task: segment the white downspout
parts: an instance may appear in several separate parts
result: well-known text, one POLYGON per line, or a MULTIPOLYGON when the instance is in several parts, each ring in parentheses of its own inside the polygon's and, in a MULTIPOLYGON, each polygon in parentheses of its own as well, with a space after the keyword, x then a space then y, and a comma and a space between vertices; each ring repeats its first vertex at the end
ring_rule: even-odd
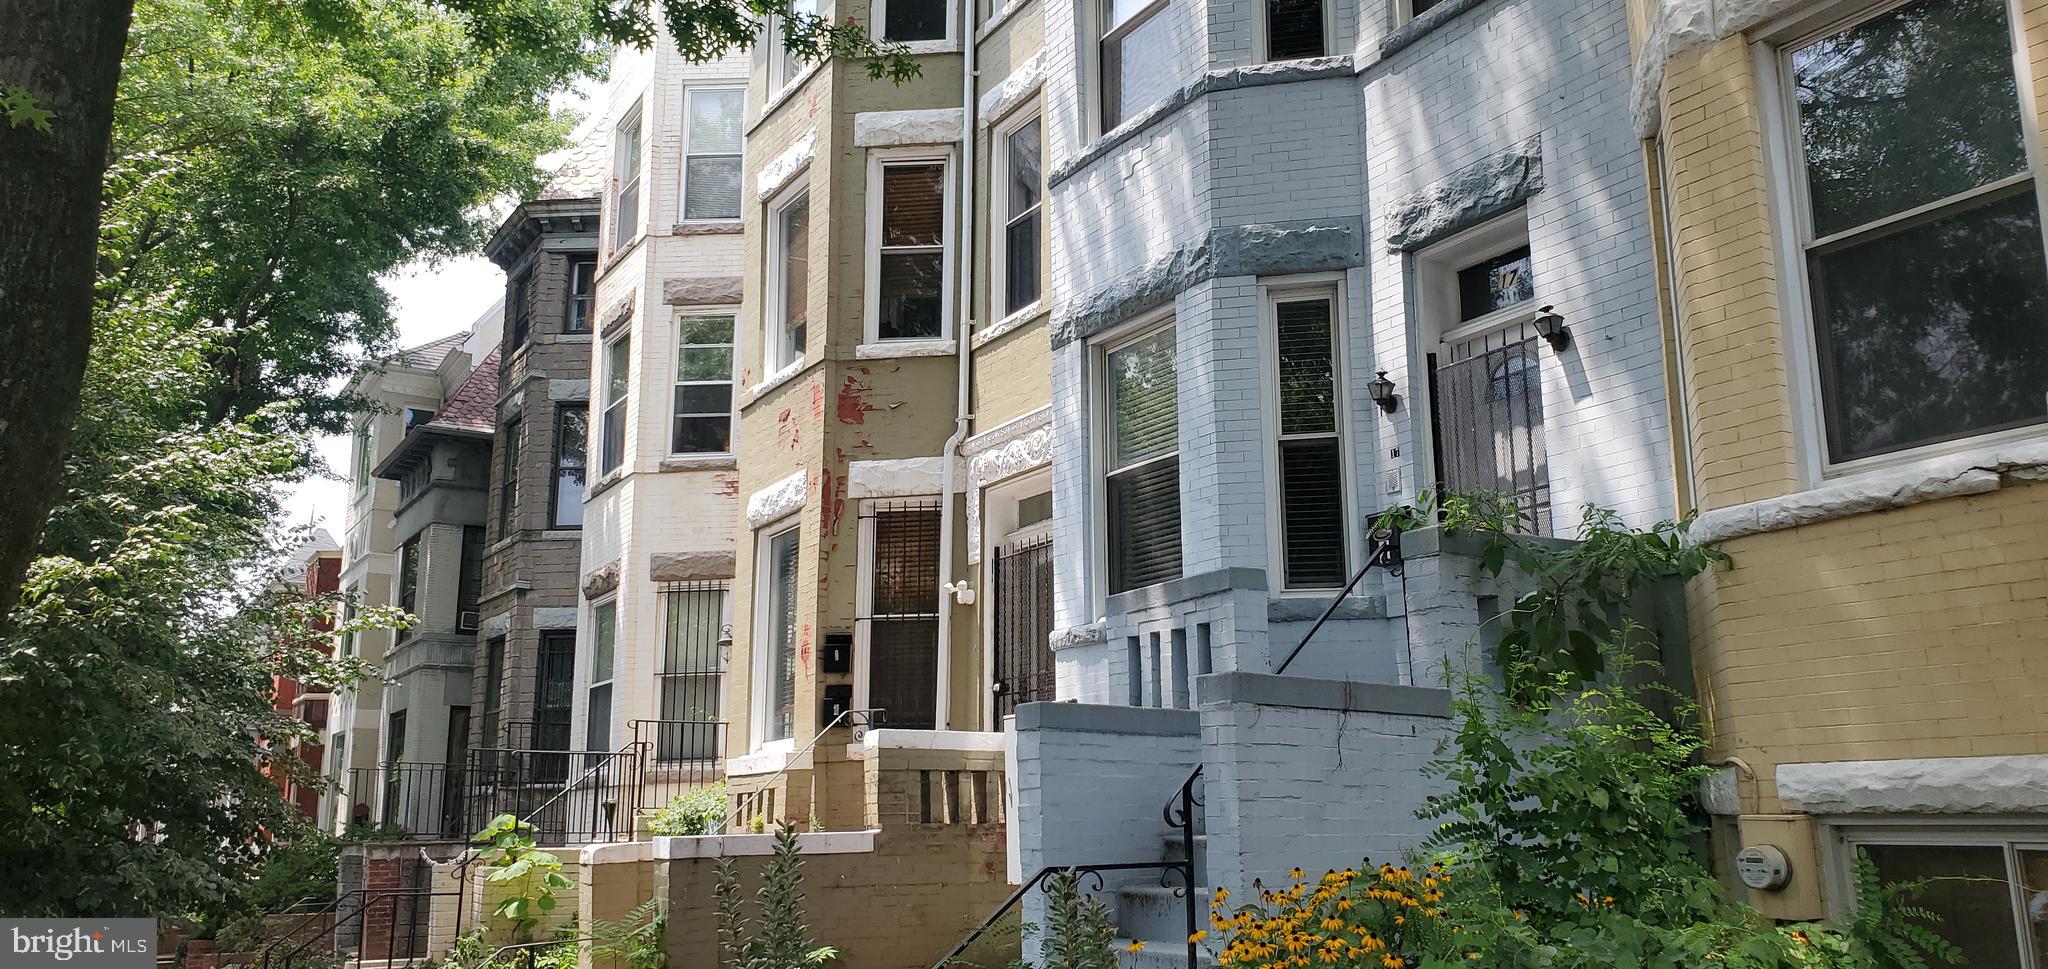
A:
POLYGON ((977 59, 972 17, 974 0, 962 0, 957 24, 963 50, 961 172, 961 234, 955 278, 959 281, 959 324, 956 328, 956 425, 942 452, 942 511, 940 535, 940 578, 938 628, 936 730, 950 730, 952 614, 957 605, 955 591, 970 588, 964 580, 955 581, 955 498, 963 483, 957 480, 956 468, 971 419, 969 391, 972 367, 972 340, 974 329, 976 170, 975 164, 977 59))

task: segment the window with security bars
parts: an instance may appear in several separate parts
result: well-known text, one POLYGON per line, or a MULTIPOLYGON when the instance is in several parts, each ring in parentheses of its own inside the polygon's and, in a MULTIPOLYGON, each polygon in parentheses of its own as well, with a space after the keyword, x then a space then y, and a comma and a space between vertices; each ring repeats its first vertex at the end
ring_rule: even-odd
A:
POLYGON ((1182 566, 1178 472, 1178 408, 1174 328, 1168 325, 1105 353, 1105 379, 1108 402, 1108 472, 1106 476, 1108 592, 1114 594, 1180 577, 1182 566))
POLYGON ((1346 549, 1347 524, 1335 344, 1334 297, 1328 293, 1309 296, 1280 296, 1273 300, 1278 408, 1277 456, 1283 583, 1289 589, 1325 589, 1342 587, 1348 576, 1346 549))
POLYGON ((998 720, 1015 712, 1018 704, 1056 700, 1055 674, 1049 640, 1052 629, 1053 545, 1050 534, 1011 542, 996 550, 994 564, 995 713, 998 720))
POLYGON ((730 628, 726 620, 727 585, 723 581, 667 584, 660 591, 663 620, 663 653, 657 679, 659 714, 655 744, 656 761, 710 760, 719 757, 718 733, 725 668, 725 654, 730 628))
POLYGON ((945 293, 947 226, 947 164, 943 159, 884 163, 879 166, 879 200, 878 235, 872 257, 876 281, 871 338, 876 340, 935 339, 944 335, 947 313, 945 293))
POLYGON ((755 642, 768 646, 757 667, 760 684, 754 691, 764 743, 793 737, 798 627, 797 594, 800 528, 792 527, 767 538, 756 587, 764 596, 755 642))
POLYGON ((940 505, 935 501, 877 503, 862 510, 863 532, 870 550, 866 603, 860 619, 867 632, 869 707, 886 711, 886 724, 892 728, 929 729, 936 727, 940 505))
POLYGON ((1285 60, 1321 57, 1327 54, 1323 1, 1319 0, 1266 0, 1266 35, 1268 60, 1285 60))
POLYGON ((1540 369, 1542 341, 1528 325, 1520 325, 1479 336, 1449 347, 1445 356, 1431 355, 1439 485, 1447 490, 1490 492, 1510 496, 1538 534, 1550 534, 1551 488, 1548 475, 1540 369))
POLYGON ((1809 292, 1822 421, 1829 460, 1844 462, 2048 422, 2048 256, 2044 256, 2041 201, 2024 118, 2033 105, 2032 88, 2016 81, 2013 30, 2005 0, 1921 0, 1879 8, 1873 15, 1785 47, 1780 68, 1790 95, 1786 117, 1796 155, 1792 191, 1809 292))
MULTIPOLYGON (((534 750, 566 751, 570 748, 574 682, 575 630, 546 630, 541 632, 536 668, 534 718, 528 738, 512 738, 514 743, 522 739, 534 750)), ((510 766, 530 772, 526 780, 534 782, 558 781, 566 777, 569 762, 567 756, 529 755, 510 766)))
POLYGON ((687 95, 681 218, 683 222, 740 219, 744 89, 693 89, 687 95))

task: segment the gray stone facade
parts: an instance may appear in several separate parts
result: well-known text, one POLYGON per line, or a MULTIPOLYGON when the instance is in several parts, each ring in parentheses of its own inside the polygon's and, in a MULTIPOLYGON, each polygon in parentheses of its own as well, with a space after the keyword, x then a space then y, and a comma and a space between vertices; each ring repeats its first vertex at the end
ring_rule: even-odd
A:
MULTIPOLYGON (((566 614, 571 634, 583 577, 580 570, 581 532, 575 521, 557 521, 556 456, 561 416, 566 409, 588 407, 591 348, 599 310, 592 301, 590 321, 582 332, 570 332, 572 273, 575 260, 596 258, 600 210, 597 198, 551 198, 526 203, 510 216, 486 252, 506 272, 508 301, 524 294, 528 333, 524 342, 514 343, 510 327, 501 358, 500 394, 495 406, 500 450, 490 469, 489 522, 481 632, 475 639, 473 747, 526 746, 531 739, 525 725, 535 719, 542 629, 566 614), (502 639, 502 664, 495 701, 488 697, 487 655, 496 639, 502 639), (502 448, 515 432, 518 437, 511 507, 505 507, 507 465, 502 448), (495 702, 498 736, 484 736, 486 710, 495 702)), ((595 436, 585 442, 586 466, 596 467, 595 436)), ((581 512, 582 485, 566 500, 581 512)), ((518 307, 507 306, 508 320, 518 307)))

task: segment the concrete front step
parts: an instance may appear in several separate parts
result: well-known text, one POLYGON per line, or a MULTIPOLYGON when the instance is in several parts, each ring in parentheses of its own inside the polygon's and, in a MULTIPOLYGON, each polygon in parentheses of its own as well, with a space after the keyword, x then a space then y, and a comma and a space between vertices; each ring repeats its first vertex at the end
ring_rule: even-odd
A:
MULTIPOLYGON (((1162 843, 1163 849, 1162 860, 1169 861, 1188 860, 1188 855, 1182 834, 1177 831, 1171 831, 1164 836, 1162 843)), ((1198 885, 1207 882, 1206 862, 1208 835, 1197 833, 1194 838, 1194 848, 1193 855, 1195 880, 1198 885)))
MULTIPOLYGON (((1184 938, 1170 941, 1146 940, 1143 949, 1137 952, 1128 951, 1133 940, 1129 938, 1117 938, 1114 943, 1114 951, 1121 969, 1188 969, 1187 951, 1184 938)), ((1197 947, 1197 969, 1216 966, 1216 961, 1213 954, 1203 947, 1197 947)))
MULTIPOLYGON (((1184 950, 1185 941, 1189 934, 1186 921, 1188 900, 1182 889, 1143 885, 1117 889, 1116 916, 1120 934, 1132 939, 1155 940, 1178 940, 1174 943, 1184 950)), ((1199 887, 1195 891, 1196 930, 1202 929, 1207 913, 1205 900, 1209 892, 1199 887)))

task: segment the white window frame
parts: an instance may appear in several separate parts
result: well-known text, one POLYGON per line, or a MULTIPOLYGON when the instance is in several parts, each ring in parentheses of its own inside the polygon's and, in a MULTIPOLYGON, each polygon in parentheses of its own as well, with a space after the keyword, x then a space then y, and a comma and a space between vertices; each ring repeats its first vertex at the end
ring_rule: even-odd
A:
MULTIPOLYGON (((746 110, 744 82, 733 82, 694 84, 686 88, 683 94, 683 115, 680 133, 681 144, 675 222, 679 225, 703 225, 726 226, 742 222, 745 206, 744 176, 742 180, 739 203, 734 215, 726 219, 687 219, 688 184, 689 162, 693 154, 689 139, 692 99, 701 94, 739 94, 741 101, 741 128, 745 127, 746 110)), ((743 176, 745 169, 745 137, 735 152, 701 152, 706 157, 733 157, 739 159, 743 176)))
MULTIPOLYGON (((1873 817, 1869 819, 1823 821, 1820 826, 1824 891, 1831 917, 1846 920, 1855 910, 1854 863, 1858 846, 1876 844, 1942 847, 2003 847, 2008 872, 2013 871, 2016 850, 2048 851, 2048 826, 2007 818, 1973 819, 1962 815, 1873 817)), ((2032 926, 2026 922, 2027 901, 2017 895, 2020 886, 2012 885, 2016 935, 2021 965, 2047 969, 2033 956, 2029 942, 2033 937, 2032 926)))
MULTIPOLYGON (((1907 5, 1915 0, 1867 0, 1829 4, 1784 16, 1750 32, 1764 120, 1766 165, 1770 180, 1789 404, 1794 416, 1795 457, 1801 486, 1810 488, 2015 442, 2048 438, 2048 422, 1964 437, 1841 462, 1829 459, 1812 298, 1806 254, 1813 240, 1803 145, 1788 65, 1793 51, 1809 42, 1907 5)), ((2024 17, 2017 0, 2006 0, 2007 27, 2022 135, 2029 162, 2025 173, 1889 217, 1885 222, 1910 217, 1913 213, 1946 208, 1960 201, 2031 179, 2048 247, 2048 154, 2044 154, 2031 61, 2022 42, 2024 17)), ((1866 232, 1876 223, 1858 226, 1854 232, 1866 232)))
MULTIPOLYGON (((731 580, 711 578, 681 583, 656 583, 657 614, 661 630, 656 647, 658 660, 654 665, 653 709, 657 719, 665 719, 665 701, 663 690, 672 675, 688 675, 702 671, 675 671, 667 667, 672 647, 668 637, 672 631, 667 618, 673 595, 716 593, 719 597, 719 609, 712 632, 719 655, 718 685, 712 694, 718 705, 718 722, 723 722, 726 705, 724 690, 730 681, 730 643, 735 604, 734 584, 731 580), (671 590, 670 585, 681 585, 685 588, 671 590)), ((661 739, 657 736, 654 745, 657 769, 691 762, 692 758, 658 759, 661 739)), ((726 757, 722 734, 712 738, 717 746, 713 759, 721 761, 726 757)))
POLYGON ((612 211, 612 251, 614 255, 624 250, 640 237, 648 206, 644 190, 644 178, 646 142, 642 103, 638 99, 613 128, 612 143, 614 189, 612 211), (634 194, 634 213, 631 221, 619 217, 620 202, 630 188, 634 194), (620 152, 624 134, 630 128, 632 132, 632 151, 620 152), (630 161, 630 176, 626 167, 630 161))
MULTIPOLYGON (((1083 0, 1094 8, 1089 20, 1094 27, 1092 48, 1087 59, 1087 83, 1090 94, 1087 98, 1087 111, 1091 128, 1098 137, 1117 127, 1108 123, 1105 108, 1107 85, 1104 67, 1103 47, 1113 39, 1134 30, 1138 26, 1163 13, 1172 0, 1153 0, 1114 27, 1109 23, 1111 0, 1083 0)), ((1126 117, 1118 119, 1117 126, 1129 120, 1148 105, 1126 113, 1126 117)))
POLYGON ((1268 441, 1264 449, 1267 489, 1269 580, 1277 596, 1300 595, 1326 596, 1342 588, 1343 581, 1327 586, 1291 586, 1286 581, 1285 510, 1279 454, 1279 443, 1289 440, 1311 440, 1333 436, 1337 439, 1342 501, 1344 576, 1347 580, 1363 560, 1358 517, 1348 360, 1346 292, 1343 273, 1319 273, 1261 281, 1261 365, 1264 415, 1268 441), (1278 354, 1278 306, 1282 303, 1326 299, 1331 306, 1334 432, 1291 436, 1283 433, 1278 354))
MULTIPOLYGON (((1420 14, 1414 13, 1414 0, 1389 0, 1392 23, 1396 28, 1415 19, 1420 14)), ((1439 2, 1451 2, 1451 0, 1439 0, 1439 2)))
POLYGON ((631 377, 633 355, 630 330, 617 335, 603 343, 600 358, 600 381, 594 389, 594 404, 597 411, 596 432, 598 456, 598 471, 593 480, 601 481, 633 464, 632 408, 633 388, 631 377), (624 362, 627 372, 619 377, 624 390, 617 401, 608 400, 610 384, 615 375, 612 370, 614 350, 620 343, 625 343, 624 362), (615 464, 608 463, 606 454, 613 406, 619 407, 620 437, 619 461, 615 464))
MULTIPOLYGON (((783 216, 788 207, 800 197, 808 197, 810 187, 808 177, 801 177, 773 197, 766 207, 767 223, 764 277, 767 281, 766 308, 763 319, 763 383, 767 382, 786 368, 802 368, 808 347, 797 347, 786 362, 782 359, 789 348, 783 345, 786 323, 787 305, 784 250, 788 240, 784 239, 783 216)), ((817 212, 814 207, 810 214, 809 235, 815 236, 817 212)), ((807 274, 811 265, 811 239, 805 241, 807 274)), ((807 321, 806 341, 812 328, 807 321)))
MULTIPOLYGON (((869 149, 866 192, 865 279, 863 344, 874 346, 896 346, 948 341, 954 337, 957 241, 955 176, 958 166, 952 146, 869 149), (887 338, 880 337, 880 273, 882 257, 883 173, 887 167, 934 164, 942 164, 942 235, 941 242, 942 266, 940 331, 935 337, 887 338)), ((899 249, 925 249, 930 247, 895 247, 899 249)))
MULTIPOLYGON (((769 96, 763 112, 771 110, 791 91, 808 77, 825 59, 797 63, 792 61, 783 44, 785 28, 783 17, 771 16, 765 32, 767 45, 769 96)), ((834 16, 831 7, 827 4, 822 9, 798 12, 821 17, 829 21, 834 16)), ((794 0, 791 8, 800 3, 804 0, 794 0)))
MULTIPOLYGON (((1175 309, 1170 303, 1091 339, 1089 350, 1089 401, 1094 412, 1091 429, 1089 496, 1091 545, 1088 589, 1097 616, 1106 613, 1109 579, 1108 495, 1110 474, 1121 469, 1111 466, 1112 402, 1107 369, 1110 354, 1141 341, 1162 330, 1178 330, 1175 309)), ((1185 504, 1180 525, 1183 555, 1186 549, 1185 504)), ((1178 461, 1181 447, 1177 431, 1173 460, 1178 461)), ((1175 366, 1178 373, 1180 358, 1176 351, 1175 366)))
POLYGON ((352 488, 352 495, 359 497, 369 491, 374 480, 373 471, 375 463, 375 441, 374 422, 365 420, 354 427, 354 462, 352 488))
POLYGON ((1050 287, 1046 244, 1048 227, 1044 160, 1046 129, 1039 98, 1033 96, 993 128, 992 150, 995 161, 990 186, 991 212, 988 249, 990 254, 989 317, 999 321, 988 329, 1000 328, 1018 319, 1026 319, 1044 312, 1050 287), (1040 123, 1040 193, 1036 207, 1040 227, 1039 294, 1036 300, 1014 311, 1008 309, 1007 229, 1018 213, 1009 212, 1008 177, 1011 167, 1009 137, 1032 122, 1040 123))
POLYGON ((613 742, 618 732, 618 713, 622 702, 617 686, 622 679, 619 675, 620 646, 623 639, 619 598, 615 593, 589 603, 590 648, 581 659, 584 667, 579 678, 583 682, 575 706, 581 713, 579 720, 572 720, 583 737, 583 749, 587 751, 601 749, 593 746, 589 731, 593 692, 601 687, 608 687, 609 708, 606 712, 606 750, 616 750, 618 745, 613 742), (612 614, 611 668, 609 678, 602 680, 596 679, 596 666, 600 628, 597 618, 604 609, 610 609, 612 614))
POLYGON ((1416 290, 1416 375, 1402 399, 1412 417, 1418 456, 1416 462, 1430 488, 1441 484, 1443 470, 1437 466, 1432 436, 1435 425, 1434 403, 1429 392, 1428 354, 1437 353, 1441 359, 1452 345, 1483 335, 1533 323, 1544 300, 1540 262, 1531 239, 1527 207, 1494 218, 1421 250, 1412 257, 1409 276, 1416 290), (1524 246, 1531 248, 1531 267, 1536 287, 1535 297, 1469 321, 1461 321, 1461 296, 1458 277, 1459 271, 1524 246))
MULTIPOLYGON (((1251 19, 1253 50, 1257 55, 1260 63, 1271 63, 1280 60, 1273 55, 1270 45, 1270 10, 1271 0, 1257 0, 1251 19)), ((1322 25, 1323 57, 1336 56, 1337 52, 1337 27, 1333 8, 1335 0, 1319 0, 1322 25)), ((1394 0, 1398 4, 1405 6, 1411 0, 1394 0)))
POLYGON ((771 744, 795 740, 794 715, 791 736, 771 740, 768 736, 772 700, 772 662, 773 586, 772 557, 775 541, 786 534, 795 533, 799 577, 801 573, 802 539, 800 515, 791 515, 755 530, 754 577, 751 608, 754 616, 751 655, 749 659, 749 715, 750 749, 758 751, 771 744))
POLYGON ((943 38, 896 41, 890 40, 884 36, 886 30, 887 0, 875 0, 871 15, 876 39, 903 44, 911 53, 931 53, 957 49, 960 42, 959 5, 949 0, 941 0, 947 24, 943 38))
MULTIPOLYGON (((680 364, 683 349, 687 346, 711 346, 702 344, 682 344, 680 328, 682 320, 687 317, 726 316, 732 319, 732 367, 726 382, 732 389, 729 417, 731 421, 729 441, 737 437, 739 414, 739 385, 738 328, 740 324, 740 308, 736 303, 700 306, 678 307, 671 315, 670 324, 671 344, 668 365, 667 453, 671 456, 687 458, 729 456, 734 452, 730 446, 724 452, 684 452, 675 450, 676 404, 683 385, 714 385, 717 381, 685 381, 681 379, 680 364)), ((711 416, 707 414, 694 414, 690 416, 711 416)))

